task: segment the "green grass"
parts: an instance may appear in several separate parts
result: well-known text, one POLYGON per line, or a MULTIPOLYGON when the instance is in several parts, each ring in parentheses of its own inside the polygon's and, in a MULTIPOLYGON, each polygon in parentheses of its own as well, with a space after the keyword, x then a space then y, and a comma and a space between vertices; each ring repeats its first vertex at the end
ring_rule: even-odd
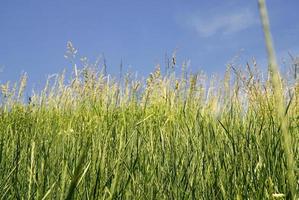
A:
POLYGON ((267 11, 265 0, 259 0, 259 9, 265 37, 267 53, 268 55, 270 79, 271 81, 274 93, 276 112, 279 119, 281 130, 281 139, 283 143, 284 152, 287 158, 287 175, 288 183, 290 190, 290 197, 294 199, 296 198, 296 181, 294 171, 296 166, 295 164, 293 152, 291 145, 291 139, 288 129, 288 119, 285 115, 284 95, 283 94, 282 83, 279 72, 274 49, 272 39, 267 11))
MULTIPOLYGON (((81 70, 74 65, 74 72, 69 80, 64 80, 65 74, 49 79, 44 89, 30 98, 30 104, 25 100, 23 93, 26 86, 27 75, 22 76, 19 83, 12 85, 8 83, 1 86, 0 101, 0 199, 297 199, 299 194, 299 80, 291 81, 286 77, 281 79, 271 45, 271 37, 268 32, 267 21, 263 21, 269 54, 270 74, 269 79, 263 79, 255 62, 248 64, 245 70, 236 69, 233 65, 229 65, 223 80, 214 78, 208 79, 202 74, 187 74, 184 66, 182 75, 176 75, 173 69, 177 67, 174 59, 164 76, 159 67, 144 81, 133 78, 129 73, 121 80, 113 78, 83 62, 81 70)), ((69 42, 68 47, 69 58, 74 58, 76 51, 69 42)), ((263 10, 263 1, 260 1, 262 19, 267 15, 263 10)))
MULTIPOLYGON (((162 76, 158 67, 143 84, 127 75, 123 84, 104 75, 87 68, 81 71, 77 70, 77 75, 67 85, 60 75, 53 86, 48 85, 40 94, 32 96, 30 104, 22 103, 22 87, 2 87, 0 118, 0 199, 73 199, 114 199, 118 198, 135 199, 270 199, 283 194, 288 199, 294 194, 288 182, 288 162, 283 143, 280 119, 276 111, 276 103, 270 82, 262 80, 253 66, 242 72, 229 66, 225 78, 217 84, 215 80, 211 80, 210 87, 206 89, 207 81, 202 74, 188 74, 179 78, 172 73, 162 76), (230 69, 236 70, 230 75, 230 69)), ((292 150, 296 166, 293 179, 297 181, 294 189, 298 192, 299 128, 299 92, 298 82, 293 85, 283 85, 283 91, 287 94, 285 98, 285 116, 287 120, 287 131, 291 142, 289 146, 292 150)), ((23 76, 19 85, 25 85, 25 80, 23 76)))

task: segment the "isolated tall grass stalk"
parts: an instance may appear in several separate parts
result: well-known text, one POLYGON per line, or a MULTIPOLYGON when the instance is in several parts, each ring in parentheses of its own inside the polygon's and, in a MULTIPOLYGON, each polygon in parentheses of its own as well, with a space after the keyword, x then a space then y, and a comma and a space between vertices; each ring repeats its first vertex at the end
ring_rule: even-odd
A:
POLYGON ((274 95, 275 102, 275 107, 278 118, 280 122, 281 130, 281 135, 286 158, 287 160, 287 173, 288 183, 290 190, 292 198, 295 199, 296 197, 296 182, 295 175, 294 171, 295 167, 294 157, 292 147, 292 142, 290 134, 288 131, 288 121, 286 113, 285 101, 282 84, 281 77, 279 71, 275 53, 275 51, 270 30, 270 25, 266 5, 265 0, 259 0, 259 8, 261 20, 262 22, 265 39, 267 52, 268 56, 268 63, 270 79, 272 84, 274 95))

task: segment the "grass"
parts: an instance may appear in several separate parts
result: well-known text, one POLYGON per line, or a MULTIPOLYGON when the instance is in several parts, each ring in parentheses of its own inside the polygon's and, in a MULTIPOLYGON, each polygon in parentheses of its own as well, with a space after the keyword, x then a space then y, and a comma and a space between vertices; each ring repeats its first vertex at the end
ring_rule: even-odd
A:
POLYGON ((276 111, 280 122, 281 132, 281 138, 283 142, 284 151, 287 158, 287 175, 288 183, 290 190, 290 196, 295 199, 297 195, 296 194, 296 181, 294 172, 295 168, 294 158, 293 151, 291 145, 291 138, 288 129, 288 119, 285 115, 285 109, 283 92, 282 88, 282 84, 279 72, 274 49, 272 42, 272 37, 271 35, 269 22, 265 0, 259 0, 259 7, 261 19, 264 31, 267 50, 269 63, 269 69, 270 77, 274 93, 274 97, 276 102, 275 107, 276 105, 276 111))
MULTIPOLYGON (((276 109, 276 102, 270 82, 261 78, 255 67, 249 67, 243 72, 229 66, 225 79, 217 84, 212 80, 209 84, 202 74, 188 74, 179 78, 172 73, 162 76, 159 67, 150 76, 144 85, 127 75, 123 83, 87 68, 77 71, 78 75, 66 84, 61 74, 52 86, 48 85, 42 92, 31 97, 31 104, 23 103, 21 96, 25 78, 21 78, 21 87, 14 88, 3 86, 2 91, 0 118, 0 189, 1 199, 44 199, 114 199, 118 198, 133 199, 262 199, 271 199, 280 194, 288 199, 298 191, 298 183, 295 184, 295 193, 289 183, 289 172, 288 157, 285 153, 285 144, 281 138, 282 131, 280 119, 276 109), (206 85, 211 85, 207 90, 206 85)), ((298 82, 287 86, 284 81, 283 88, 285 95, 285 117, 287 121, 287 133, 290 138, 289 146, 294 155, 295 166, 293 179, 298 181, 299 139, 299 115, 298 82)))
MULTIPOLYGON (((84 67, 80 68, 74 65, 74 72, 70 79, 65 80, 63 73, 49 80, 42 91, 33 95, 28 103, 23 94, 26 85, 27 75, 22 76, 18 84, 5 84, 1 86, 0 127, 0 199, 294 199, 298 198, 299 182, 299 87, 298 80, 290 81, 285 77, 281 79, 274 61, 270 59, 270 78, 264 80, 255 62, 248 64, 245 70, 236 69, 233 65, 228 65, 224 79, 208 79, 203 73, 189 74, 184 71, 180 76, 172 69, 177 67, 174 56, 166 74, 162 73, 159 66, 145 81, 135 79, 129 73, 120 80, 107 75, 104 70, 98 70, 83 62, 84 67)), ((69 42, 69 58, 73 59, 77 52, 69 42)))

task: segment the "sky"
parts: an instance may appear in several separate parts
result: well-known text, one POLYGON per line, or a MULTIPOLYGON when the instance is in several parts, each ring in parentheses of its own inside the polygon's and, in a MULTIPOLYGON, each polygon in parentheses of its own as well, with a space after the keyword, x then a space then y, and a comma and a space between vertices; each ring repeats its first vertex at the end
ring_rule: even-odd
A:
MULTIPOLYGON (((44 83, 47 76, 65 70, 70 71, 72 67, 71 63, 64 57, 68 40, 78 49, 78 56, 86 56, 91 63, 96 61, 100 57, 105 57, 108 73, 118 74, 121 62, 124 70, 138 73, 139 76, 145 76, 153 70, 158 63, 165 67, 165 55, 171 56, 176 51, 178 67, 185 61, 190 63, 189 69, 194 72, 203 71, 209 74, 221 74, 225 71, 226 65, 231 62, 243 65, 254 57, 262 67, 266 65, 266 54, 263 35, 259 18, 257 0, 251 0, 244 1, 238 0, 150 0, 25 0, 0 0, 0 85, 9 80, 16 81, 22 73, 26 72, 29 77, 29 87, 37 88, 44 83)), ((290 51, 294 56, 299 55, 299 0, 267 0, 272 33, 279 62, 282 63, 287 58, 290 51)))

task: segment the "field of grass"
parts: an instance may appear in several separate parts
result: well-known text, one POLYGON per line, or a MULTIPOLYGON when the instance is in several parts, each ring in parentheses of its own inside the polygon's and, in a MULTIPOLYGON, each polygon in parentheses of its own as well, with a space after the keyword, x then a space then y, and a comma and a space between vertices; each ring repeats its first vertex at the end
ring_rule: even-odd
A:
MULTIPOLYGON (((121 82, 89 68, 75 71, 71 81, 65 81, 62 74, 48 84, 42 92, 31 97, 28 103, 24 102, 22 92, 26 84, 26 76, 23 76, 17 86, 2 85, 1 92, 0 127, 0 199, 95 199, 113 199, 117 198, 136 199, 270 199, 280 195, 290 199, 291 189, 288 183, 287 160, 282 140, 280 122, 276 112, 273 90, 269 81, 263 79, 254 64, 242 72, 230 65, 223 80, 212 79, 208 82, 207 78, 201 74, 192 74, 182 73, 180 77, 173 72, 163 75, 158 67, 144 82, 136 80, 129 75, 125 76, 121 82)), ((287 121, 287 133, 291 138, 289 146, 294 151, 296 190, 298 191, 299 170, 299 86, 297 82, 288 83, 284 81, 283 85, 285 110, 287 121)))
MULTIPOLYGON (((224 78, 207 78, 203 73, 191 74, 183 67, 181 73, 177 74, 174 69, 178 67, 173 57, 164 74, 159 65, 146 80, 139 80, 128 74, 121 78, 114 78, 106 74, 104 70, 93 67, 83 62, 83 67, 79 69, 75 66, 72 75, 66 80, 64 73, 50 78, 42 91, 34 93, 28 100, 24 94, 27 78, 25 74, 16 85, 2 84, 0 91, 0 199, 231 199, 297 199, 299 194, 299 85, 298 80, 279 75, 273 56, 269 46, 269 77, 264 78, 255 61, 251 62, 242 70, 228 64, 224 78)), ((76 51, 69 42, 69 58, 75 55, 76 51)))

